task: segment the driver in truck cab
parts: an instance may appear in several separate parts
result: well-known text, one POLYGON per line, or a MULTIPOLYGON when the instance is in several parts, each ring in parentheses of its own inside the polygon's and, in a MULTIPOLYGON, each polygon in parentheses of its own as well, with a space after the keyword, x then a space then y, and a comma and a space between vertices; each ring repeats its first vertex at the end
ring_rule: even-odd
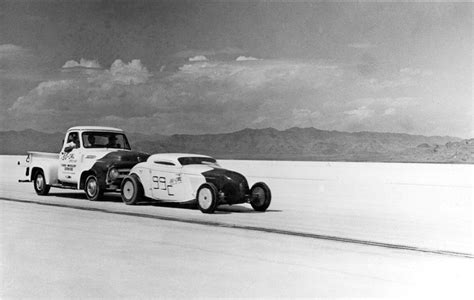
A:
POLYGON ((109 136, 109 138, 108 143, 106 147, 111 148, 120 148, 120 144, 117 143, 117 139, 116 135, 113 134, 109 136))
POLYGON ((73 132, 68 137, 68 142, 65 146, 65 152, 70 152, 72 149, 79 148, 79 138, 77 133, 73 132))

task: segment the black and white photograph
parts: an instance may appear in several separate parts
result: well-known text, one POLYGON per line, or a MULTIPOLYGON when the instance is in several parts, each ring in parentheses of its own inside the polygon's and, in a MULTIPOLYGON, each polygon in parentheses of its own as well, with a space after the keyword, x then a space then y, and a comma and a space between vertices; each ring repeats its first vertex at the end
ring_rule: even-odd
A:
POLYGON ((179 0, 0 0, 0 299, 296 299, 474 299, 474 74, 473 1, 411 1, 179 0))

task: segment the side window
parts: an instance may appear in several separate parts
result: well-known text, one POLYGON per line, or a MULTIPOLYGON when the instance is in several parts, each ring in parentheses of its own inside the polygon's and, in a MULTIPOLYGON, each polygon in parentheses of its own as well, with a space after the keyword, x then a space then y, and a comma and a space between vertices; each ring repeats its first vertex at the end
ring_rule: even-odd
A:
POLYGON ((70 132, 67 137, 66 143, 64 145, 64 150, 65 152, 69 152, 73 149, 76 148, 80 148, 79 134, 76 132, 70 132))
POLYGON ((155 164, 169 166, 174 166, 176 165, 172 162, 166 161, 154 161, 155 164))

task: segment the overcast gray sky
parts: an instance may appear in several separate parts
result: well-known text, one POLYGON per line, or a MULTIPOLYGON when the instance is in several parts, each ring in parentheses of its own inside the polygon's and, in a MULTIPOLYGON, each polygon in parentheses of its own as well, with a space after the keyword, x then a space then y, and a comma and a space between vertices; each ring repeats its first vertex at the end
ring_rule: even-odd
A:
POLYGON ((29 128, 45 131, 61 131, 72 125, 109 125, 143 133, 207 133, 228 132, 247 128, 266 128, 315 127, 319 129, 353 131, 383 131, 430 135, 474 136, 473 113, 473 68, 472 3, 432 2, 403 3, 365 2, 184 1, 0 1, 0 130, 17 130, 29 128))

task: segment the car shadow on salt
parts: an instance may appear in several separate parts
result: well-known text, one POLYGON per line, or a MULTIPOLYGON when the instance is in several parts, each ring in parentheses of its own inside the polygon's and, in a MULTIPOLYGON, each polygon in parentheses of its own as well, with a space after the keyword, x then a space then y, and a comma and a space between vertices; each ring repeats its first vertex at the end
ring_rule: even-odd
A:
MULTIPOLYGON (((250 206, 242 205, 220 205, 213 214, 221 214, 244 213, 264 213, 281 212, 281 210, 275 210, 269 209, 265 212, 259 212, 254 210, 250 206)), ((136 204, 135 206, 142 206, 161 207, 183 209, 194 210, 198 210, 198 209, 195 203, 178 203, 160 202, 151 200, 149 201, 145 200, 136 204)), ((61 197, 84 201, 88 201, 86 195, 82 192, 58 192, 48 194, 54 197, 61 197)), ((121 198, 119 194, 109 193, 105 193, 102 197, 98 202, 112 202, 121 203, 124 205, 121 198)))

